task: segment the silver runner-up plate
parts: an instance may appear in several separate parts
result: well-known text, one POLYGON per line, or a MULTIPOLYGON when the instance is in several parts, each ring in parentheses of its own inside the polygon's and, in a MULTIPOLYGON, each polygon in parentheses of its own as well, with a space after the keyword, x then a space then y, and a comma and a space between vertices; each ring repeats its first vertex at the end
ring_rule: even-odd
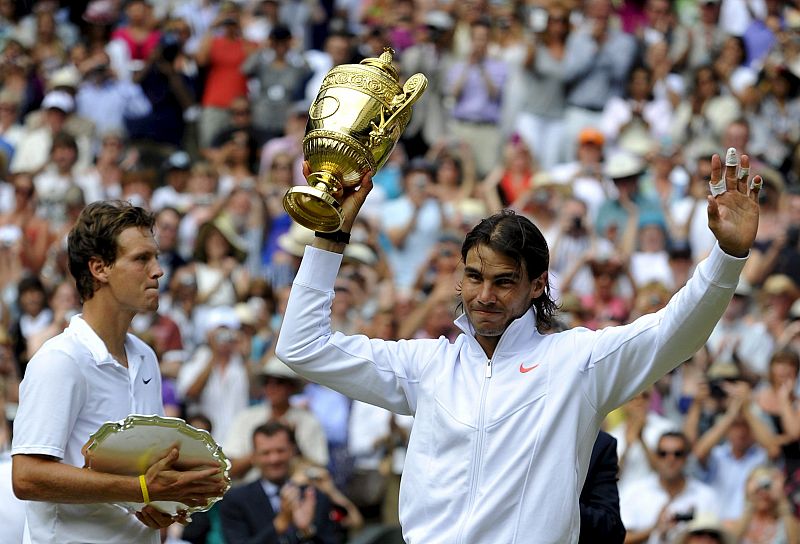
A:
MULTIPOLYGON (((230 488, 229 470, 231 465, 221 448, 207 431, 198 429, 186 423, 182 418, 139 415, 133 414, 121 421, 105 423, 92 435, 84 448, 86 467, 99 472, 133 476, 145 474, 148 468, 157 460, 164 457, 171 448, 179 449, 179 456, 173 467, 180 470, 203 469, 217 465, 226 484, 225 492, 230 488)), ((165 513, 173 515, 184 509, 188 514, 207 510, 224 495, 224 491, 219 496, 210 498, 205 505, 191 507, 178 501, 152 501, 150 505, 165 513)), ((117 503, 133 511, 140 511, 145 503, 117 503)))

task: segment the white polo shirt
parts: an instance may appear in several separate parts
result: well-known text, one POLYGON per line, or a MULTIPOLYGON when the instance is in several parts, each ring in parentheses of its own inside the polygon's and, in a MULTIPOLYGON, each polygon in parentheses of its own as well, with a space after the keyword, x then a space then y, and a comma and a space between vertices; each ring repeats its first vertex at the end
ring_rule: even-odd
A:
MULTIPOLYGON (((125 346, 129 367, 125 368, 110 355, 104 343, 79 314, 72 318, 66 330, 43 345, 30 361, 20 388, 20 402, 14 425, 12 454, 40 454, 60 458, 63 462, 79 467, 85 465, 81 449, 88 439, 103 423, 121 420, 131 414, 163 415, 160 372, 154 352, 143 342, 131 334, 127 335, 125 346)), ((71 543, 160 543, 159 533, 145 526, 120 506, 112 504, 63 504, 28 500, 26 507, 27 528, 32 543, 64 544, 71 543)))

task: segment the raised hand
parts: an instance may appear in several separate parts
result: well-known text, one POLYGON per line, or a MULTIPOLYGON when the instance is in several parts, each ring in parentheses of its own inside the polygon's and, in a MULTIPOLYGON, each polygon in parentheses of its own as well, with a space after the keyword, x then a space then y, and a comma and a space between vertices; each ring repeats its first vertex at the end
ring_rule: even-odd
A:
POLYGON ((716 153, 712 157, 712 170, 710 183, 712 187, 712 195, 708 196, 708 224, 717 239, 721 249, 732 256, 743 257, 747 255, 755 239, 759 220, 758 194, 763 182, 761 176, 749 177, 750 160, 747 155, 741 155, 741 162, 736 158, 735 149, 730 148, 727 155, 724 174, 720 157, 716 153), (724 181, 724 191, 722 186, 724 181))

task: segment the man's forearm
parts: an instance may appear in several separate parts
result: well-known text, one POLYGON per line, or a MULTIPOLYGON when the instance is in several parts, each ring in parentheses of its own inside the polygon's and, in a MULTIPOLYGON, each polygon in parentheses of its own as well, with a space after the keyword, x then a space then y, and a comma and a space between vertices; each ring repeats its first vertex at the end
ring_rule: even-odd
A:
POLYGON ((80 504, 124 501, 129 502, 142 502, 142 492, 137 477, 116 475, 79 468, 68 464, 34 455, 15 455, 12 459, 12 477, 14 492, 18 498, 25 500, 80 504))

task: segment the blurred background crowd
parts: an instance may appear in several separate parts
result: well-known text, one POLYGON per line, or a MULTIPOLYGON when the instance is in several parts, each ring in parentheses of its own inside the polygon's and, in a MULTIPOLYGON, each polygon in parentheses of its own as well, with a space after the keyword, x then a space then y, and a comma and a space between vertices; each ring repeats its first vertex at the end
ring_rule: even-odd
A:
MULTIPOLYGON (((164 273, 159 312, 135 318, 132 331, 150 343, 161 361, 166 411, 208 429, 231 458, 237 483, 251 480, 263 468, 253 452, 252 432, 263 423, 278 420, 294 429, 300 453, 330 495, 341 499, 342 539, 361 534, 364 523, 396 524, 397 485, 411 421, 300 380, 272 354, 286 298, 303 250, 314 234, 292 223, 280 204, 286 190, 302 183, 302 139, 310 107, 324 75, 334 66, 377 56, 389 45, 402 79, 421 71, 430 81, 400 142, 381 172, 354 228, 337 283, 332 312, 334 329, 388 339, 454 337, 462 235, 483 216, 508 207, 533 219, 551 246, 551 287, 562 308, 558 326, 599 328, 627 322, 664 306, 715 242, 705 223, 710 157, 731 147, 751 155, 752 169, 764 177, 759 235, 732 302, 703 351, 609 417, 605 426, 618 440, 622 513, 630 542, 678 542, 692 523, 727 527, 729 542, 797 542, 800 507, 800 156, 800 2, 771 0, 193 0, 0 1, 0 406, 0 451, 9 447, 20 380, 31 355, 80 311, 80 300, 66 268, 65 235, 84 204, 100 199, 125 199, 154 211, 164 273)), ((224 542, 224 525, 213 515, 169 536, 195 542, 224 542)))

